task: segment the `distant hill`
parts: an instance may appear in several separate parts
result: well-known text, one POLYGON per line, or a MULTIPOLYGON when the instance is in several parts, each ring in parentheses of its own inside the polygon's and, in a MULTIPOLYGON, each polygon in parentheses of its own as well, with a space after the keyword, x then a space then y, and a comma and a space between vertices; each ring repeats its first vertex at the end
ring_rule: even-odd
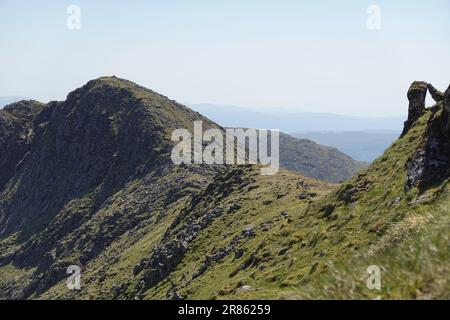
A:
POLYGON ((269 110, 259 111, 240 107, 209 104, 195 104, 190 107, 225 127, 248 127, 266 129, 277 129, 298 138, 311 140, 319 144, 334 147, 347 154, 357 161, 371 162, 383 153, 386 148, 400 135, 400 129, 403 125, 404 119, 400 117, 374 118, 366 117, 354 117, 335 114, 323 113, 293 112, 282 110, 269 110))
POLYGON ((309 139, 320 144, 334 147, 347 154, 356 160, 371 162, 381 155, 400 135, 400 130, 395 131, 389 130, 384 131, 350 131, 310 132, 293 133, 292 136, 303 139, 309 139))
POLYGON ((317 179, 333 182, 339 182, 350 178, 359 170, 367 166, 366 162, 357 161, 335 148, 321 145, 308 139, 299 139, 286 134, 280 133, 280 164, 282 168, 289 169, 317 179))

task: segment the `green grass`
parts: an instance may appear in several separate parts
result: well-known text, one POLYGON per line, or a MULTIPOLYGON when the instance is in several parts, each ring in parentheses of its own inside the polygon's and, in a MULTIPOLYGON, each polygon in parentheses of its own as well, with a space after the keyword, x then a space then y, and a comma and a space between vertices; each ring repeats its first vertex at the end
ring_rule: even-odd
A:
MULTIPOLYGON (((244 170, 241 179, 252 183, 242 189, 234 187, 223 197, 215 193, 202 199, 198 206, 204 211, 218 207, 226 208, 236 203, 242 205, 239 210, 221 216, 200 232, 175 270, 165 279, 145 293, 145 299, 165 299, 172 288, 184 297, 191 299, 304 299, 308 298, 331 299, 359 298, 366 299, 384 298, 388 299, 407 298, 444 298, 448 296, 447 274, 448 270, 448 190, 446 185, 428 190, 430 201, 425 204, 410 204, 420 195, 416 189, 405 193, 405 163, 422 142, 422 136, 430 114, 426 113, 408 133, 395 143, 366 170, 340 186, 309 179, 287 171, 282 171, 276 176, 258 176, 258 169, 244 170), (193 276, 207 256, 230 244, 250 224, 255 226, 255 236, 244 239, 238 247, 244 250, 242 257, 236 259, 233 252, 217 262, 211 263, 203 274, 193 280, 193 276), (368 290, 366 286, 366 268, 374 263, 382 268, 382 291, 368 290), (299 199, 299 195, 306 191, 299 184, 300 180, 309 185, 306 192, 317 194, 309 199, 299 199), (250 292, 239 289, 245 285, 251 286, 250 292), (270 227, 264 231, 259 226, 268 223, 270 227), (324 209, 327 205, 334 208, 328 212, 324 209), (281 216, 280 212, 288 212, 288 217, 281 216)), ((130 295, 140 278, 132 276, 133 267, 144 257, 148 256, 170 224, 186 203, 177 203, 161 223, 141 228, 139 238, 125 234, 85 267, 83 291, 68 295, 63 282, 49 290, 42 298, 68 297, 84 299, 88 298, 111 297, 115 289, 127 282, 130 295)))

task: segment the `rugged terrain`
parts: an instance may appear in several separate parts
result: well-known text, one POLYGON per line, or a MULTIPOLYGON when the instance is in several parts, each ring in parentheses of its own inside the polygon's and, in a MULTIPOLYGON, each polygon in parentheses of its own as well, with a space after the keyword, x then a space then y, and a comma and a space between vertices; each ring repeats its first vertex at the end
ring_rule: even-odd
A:
POLYGON ((414 82, 408 93, 409 115, 402 136, 372 165, 339 186, 283 170, 273 176, 261 176, 258 166, 174 166, 170 159, 171 148, 170 135, 174 128, 192 128, 194 120, 203 120, 204 128, 221 128, 199 114, 165 97, 127 81, 112 77, 95 80, 69 94, 66 101, 44 105, 34 102, 22 102, 8 106, 0 114, 0 142, 2 146, 0 167, 0 297, 6 299, 98 299, 267 298, 278 299, 325 298, 448 298, 449 192, 450 89, 443 94, 424 82, 414 82), (369 290, 366 286, 366 267, 375 264, 382 268, 382 290, 369 290), (82 287, 79 291, 66 288, 66 270, 71 264, 82 267, 82 287), (425 96, 429 90, 436 102, 431 108, 425 108, 425 96))

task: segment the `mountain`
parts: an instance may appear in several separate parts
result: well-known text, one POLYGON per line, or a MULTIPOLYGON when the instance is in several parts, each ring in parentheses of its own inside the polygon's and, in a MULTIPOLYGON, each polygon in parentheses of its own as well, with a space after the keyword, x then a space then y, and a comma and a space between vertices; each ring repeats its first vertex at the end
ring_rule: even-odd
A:
POLYGON ((301 139, 309 139, 322 145, 331 146, 338 149, 352 157, 352 158, 360 161, 371 162, 383 154, 383 152, 400 136, 400 130, 395 131, 391 130, 384 131, 378 130, 372 131, 341 131, 305 132, 293 133, 292 136, 301 139))
POLYGON ((18 160, 13 167, 9 156, 2 159, 0 172, 7 172, 0 190, 0 298, 67 299, 220 299, 377 298, 449 298, 449 247, 450 107, 450 88, 443 94, 422 82, 415 82, 408 91, 409 113, 402 135, 370 166, 342 184, 334 184, 306 177, 291 171, 282 170, 276 175, 262 176, 257 165, 226 166, 214 165, 174 165, 169 157, 173 146, 169 134, 176 128, 192 128, 193 121, 202 120, 205 128, 223 129, 212 121, 165 97, 128 81, 115 78, 99 78, 69 94, 66 101, 43 105, 32 102, 21 102, 31 112, 26 121, 14 118, 15 105, 1 112, 4 125, 0 134, 18 160), (382 271, 381 291, 366 288, 367 267, 377 265, 382 271), (69 290, 66 284, 68 267, 73 265, 81 267, 81 290, 69 290), (438 102, 430 108, 425 108, 425 96, 428 90, 438 102), (19 139, 21 148, 15 152, 19 139))
POLYGON ((350 178, 361 169, 367 166, 367 163, 353 160, 352 158, 334 148, 320 145, 308 139, 298 139, 286 134, 280 133, 280 164, 283 168, 301 173, 314 178, 331 182, 339 182, 350 178))
POLYGON ((277 109, 258 110, 234 106, 226 106, 206 103, 204 104, 190 104, 189 106, 224 127, 242 127, 268 129, 278 129, 288 134, 308 132, 327 131, 356 131, 389 130, 398 131, 403 124, 403 117, 382 117, 378 118, 362 117, 356 117, 327 113, 299 112, 289 111, 277 108, 277 109))

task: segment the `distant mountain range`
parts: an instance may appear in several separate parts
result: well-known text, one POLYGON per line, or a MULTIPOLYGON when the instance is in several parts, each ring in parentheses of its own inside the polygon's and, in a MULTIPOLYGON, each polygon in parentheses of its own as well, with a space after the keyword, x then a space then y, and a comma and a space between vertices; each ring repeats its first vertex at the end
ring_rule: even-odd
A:
POLYGON ((373 118, 367 117, 355 117, 326 113, 295 112, 283 110, 269 110, 259 111, 241 107, 210 104, 195 104, 190 107, 223 126, 228 127, 247 127, 267 129, 278 129, 298 138, 311 140, 319 144, 334 147, 347 154, 357 161, 370 162, 379 157, 388 146, 398 138, 404 119, 400 117, 373 118))
POLYGON ((396 131, 387 130, 385 131, 350 131, 312 132, 295 133, 291 135, 301 139, 308 139, 314 141, 319 144, 335 147, 355 159, 360 161, 371 162, 381 155, 400 135, 400 130, 396 131))
POLYGON ((278 129, 288 134, 302 132, 331 131, 356 131, 389 130, 398 131, 403 125, 404 117, 386 117, 382 118, 372 117, 355 117, 329 113, 295 112, 281 109, 261 110, 257 110, 234 106, 229 106, 210 104, 191 104, 190 107, 216 122, 225 127, 245 127, 265 129, 278 129))

